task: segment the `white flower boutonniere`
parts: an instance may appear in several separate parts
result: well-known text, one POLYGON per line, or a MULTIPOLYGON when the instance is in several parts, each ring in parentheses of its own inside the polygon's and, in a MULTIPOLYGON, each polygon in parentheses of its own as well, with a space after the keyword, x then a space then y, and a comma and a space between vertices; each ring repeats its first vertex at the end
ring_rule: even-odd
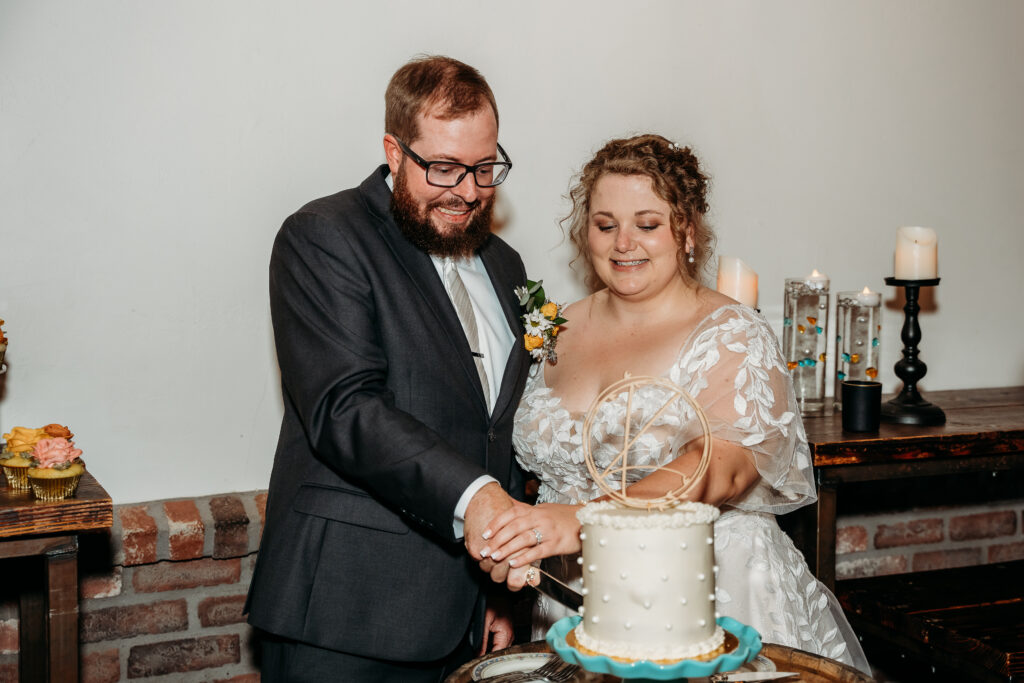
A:
POLYGON ((524 346, 531 354, 534 360, 539 361, 547 360, 551 364, 558 363, 555 348, 558 333, 567 320, 560 315, 564 306, 555 303, 546 298, 541 281, 527 280, 526 287, 516 287, 514 291, 524 312, 520 318, 524 326, 524 346))

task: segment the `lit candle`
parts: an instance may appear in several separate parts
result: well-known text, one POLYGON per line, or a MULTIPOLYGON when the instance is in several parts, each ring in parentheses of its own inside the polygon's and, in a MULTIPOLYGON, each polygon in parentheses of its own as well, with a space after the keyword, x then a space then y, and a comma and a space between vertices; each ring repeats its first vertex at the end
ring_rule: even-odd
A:
POLYGON ((933 229, 922 227, 902 227, 898 229, 894 260, 894 275, 897 280, 925 280, 937 278, 937 235, 933 229))
POLYGON ((829 283, 829 279, 827 275, 820 273, 817 269, 813 269, 812 273, 805 278, 805 283, 809 286, 816 289, 823 289, 828 287, 829 283))
POLYGON ((718 291, 751 308, 756 308, 758 296, 758 274, 740 259, 735 257, 720 256, 717 278, 717 287, 718 291))
POLYGON ((866 285, 863 290, 855 297, 858 303, 864 306, 878 306, 880 303, 880 294, 876 292, 872 292, 866 285))

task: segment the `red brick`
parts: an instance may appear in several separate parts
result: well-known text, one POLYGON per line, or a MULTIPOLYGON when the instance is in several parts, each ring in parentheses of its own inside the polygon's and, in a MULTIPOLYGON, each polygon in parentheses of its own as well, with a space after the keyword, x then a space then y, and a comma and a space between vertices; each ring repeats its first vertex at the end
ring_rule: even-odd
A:
POLYGON ((235 634, 186 639, 134 646, 130 651, 128 661, 128 678, 139 678, 194 671, 240 662, 240 651, 239 636, 235 634))
POLYGON ((874 540, 875 547, 881 549, 902 546, 932 543, 936 543, 943 540, 943 519, 919 519, 887 525, 879 525, 874 540))
POLYGON ((185 562, 162 562, 137 568, 132 575, 132 584, 136 592, 147 593, 237 583, 241 575, 241 559, 216 560, 209 557, 185 562))
POLYGON ((187 605, 184 599, 134 605, 110 607, 97 610, 83 611, 80 617, 80 640, 86 643, 125 638, 138 635, 174 632, 188 629, 188 620, 187 605))
POLYGON ((240 675, 225 679, 217 679, 212 683, 260 683, 261 679, 259 673, 249 673, 240 675))
POLYGON ((2 654, 0 657, 0 681, 19 681, 18 658, 18 654, 2 654))
POLYGON ((842 579, 857 578, 905 573, 907 569, 907 557, 900 555, 885 556, 853 559, 837 562, 836 569, 836 579, 842 579))
POLYGON ((195 502, 190 500, 164 502, 164 513, 167 520, 169 540, 170 559, 177 560, 193 559, 203 556, 205 533, 205 527, 195 502))
POLYGON ((924 571, 976 565, 981 564, 982 553, 980 548, 966 548, 962 549, 930 551, 915 553, 912 562, 912 571, 924 571))
POLYGON ((238 557, 248 554, 248 526, 250 521, 245 511, 241 500, 236 496, 220 496, 210 499, 210 508, 214 521, 215 528, 213 558, 221 558, 238 557))
POLYGON ((18 625, 19 623, 17 619, 0 620, 0 654, 15 653, 19 652, 19 630, 18 625))
POLYGON ((80 679, 82 683, 115 683, 120 680, 120 667, 119 650, 115 648, 107 650, 94 652, 83 655, 81 659, 81 666, 80 679))
POLYGON ((124 552, 124 566, 130 566, 155 562, 157 557, 157 526, 155 521, 147 512, 145 507, 120 507, 119 511, 122 527, 122 545, 124 552))
POLYGON ((866 551, 868 540, 867 530, 862 526, 850 526, 839 528, 837 532, 836 551, 837 555, 866 551))
POLYGON ((953 541, 972 540, 1014 535, 1017 528, 1016 512, 1009 510, 1004 510, 954 517, 950 519, 949 534, 953 541))
POLYGON ((262 492, 255 495, 254 499, 260 518, 261 530, 265 526, 266 520, 266 516, 267 492, 262 492))
POLYGON ((111 573, 85 575, 80 578, 79 593, 81 599, 90 599, 116 597, 122 593, 123 583, 123 569, 117 565, 111 573))
POLYGON ((220 626, 244 622, 243 609, 246 598, 244 595, 212 597, 203 599, 198 605, 197 610, 200 622, 203 627, 220 626))
POLYGON ((1024 542, 1019 542, 1015 543, 991 545, 988 549, 988 562, 992 563, 1012 561, 1024 559, 1024 542))

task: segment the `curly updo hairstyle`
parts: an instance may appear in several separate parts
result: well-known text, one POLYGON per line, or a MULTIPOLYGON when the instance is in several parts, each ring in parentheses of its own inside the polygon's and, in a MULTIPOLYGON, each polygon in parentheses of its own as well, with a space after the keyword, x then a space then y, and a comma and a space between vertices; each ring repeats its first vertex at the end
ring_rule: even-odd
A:
POLYGON ((701 171, 699 161, 689 147, 679 147, 659 134, 646 134, 610 141, 583 167, 569 193, 573 206, 571 213, 561 223, 568 223, 569 236, 578 250, 576 260, 582 258, 585 266, 585 282, 590 291, 595 291, 603 286, 594 269, 588 244, 590 199, 598 180, 606 174, 641 175, 651 178, 654 193, 672 207, 671 228, 678 247, 677 257, 680 271, 686 279, 699 282, 699 276, 711 255, 714 237, 704 217, 708 210, 707 197, 709 178, 701 171), (693 245, 694 262, 690 263, 685 248, 688 234, 693 245))

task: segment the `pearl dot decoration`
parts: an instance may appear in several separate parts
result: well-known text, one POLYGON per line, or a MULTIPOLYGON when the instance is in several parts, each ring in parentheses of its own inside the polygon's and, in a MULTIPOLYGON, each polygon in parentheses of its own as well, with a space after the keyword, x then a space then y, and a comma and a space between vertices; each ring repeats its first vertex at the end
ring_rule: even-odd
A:
POLYGON ((669 576, 667 574, 663 574, 661 577, 661 579, 663 582, 667 582, 669 580, 669 576))
POLYGON ((602 602, 604 602, 606 603, 610 601, 610 595, 608 594, 604 594, 602 597, 602 602))
MULTIPOLYGON (((702 627, 706 626, 707 624, 706 620, 704 619, 700 619, 699 621, 699 625, 702 627)), ((594 619, 596 622, 596 617, 594 619)))
POLYGON ((638 548, 641 552, 642 551, 646 549, 646 545, 645 543, 642 543, 638 544, 638 548))
POLYGON ((591 572, 596 572, 598 567, 594 564, 590 564, 587 569, 591 572))
POLYGON ((626 630, 630 630, 632 627, 632 626, 631 622, 627 621, 623 624, 623 625, 626 630))
POLYGON ((698 580, 701 581, 705 581, 706 579, 706 575, 703 573, 699 573, 697 576, 698 580))
POLYGON ((600 621, 598 616, 596 615, 595 615, 591 617, 591 622, 596 624, 597 623, 600 621))
POLYGON ((644 600, 643 605, 644 609, 648 609, 647 610, 651 609, 652 603, 648 600, 644 600))
POLYGON ((687 598, 683 597, 682 599, 681 597, 681 604, 683 605, 687 605, 688 603, 688 602, 687 598))
MULTIPOLYGON (((686 500, 687 495, 707 473, 711 458, 712 436, 707 416, 694 398, 685 390, 667 378, 644 376, 633 377, 627 372, 622 380, 612 383, 597 396, 587 411, 582 430, 582 447, 584 459, 591 479, 611 501, 632 508, 665 510, 686 500), (688 475, 655 465, 643 465, 629 462, 630 450, 650 430, 657 428, 661 416, 679 401, 687 403, 700 423, 703 434, 701 456, 695 471, 688 475), (592 450, 594 420, 605 413, 601 404, 616 402, 624 392, 627 396, 622 448, 602 470, 595 463, 592 450), (632 498, 626 492, 629 472, 638 470, 648 473, 659 470, 670 472, 681 479, 680 485, 657 498, 632 498), (639 425, 634 424, 633 400, 638 387, 657 387, 665 391, 668 396, 664 404, 639 425)), ((680 409, 680 414, 687 414, 686 409, 680 409)))
POLYGON ((713 544, 714 540, 713 537, 709 536, 708 538, 707 536, 706 543, 709 545, 713 544))
POLYGON ((581 589, 581 594, 584 595, 588 595, 590 590, 585 587, 582 588, 581 589))
POLYGON ((607 539, 601 538, 598 542, 601 547, 605 547, 607 544, 607 539))
POLYGON ((688 546, 686 542, 684 541, 683 540, 680 544, 680 548, 684 550, 686 550, 688 546))
POLYGON ((583 560, 582 556, 578 556, 576 561, 578 565, 582 566, 584 561, 583 560))
POLYGON ((619 576, 620 576, 620 579, 625 580, 628 578, 628 572, 624 571, 622 571, 619 576))
POLYGON ((673 625, 671 623, 667 623, 665 627, 666 631, 670 631, 673 629, 673 625))
POLYGON ((579 534, 579 538, 582 540, 586 540, 586 533, 581 531, 579 534))

